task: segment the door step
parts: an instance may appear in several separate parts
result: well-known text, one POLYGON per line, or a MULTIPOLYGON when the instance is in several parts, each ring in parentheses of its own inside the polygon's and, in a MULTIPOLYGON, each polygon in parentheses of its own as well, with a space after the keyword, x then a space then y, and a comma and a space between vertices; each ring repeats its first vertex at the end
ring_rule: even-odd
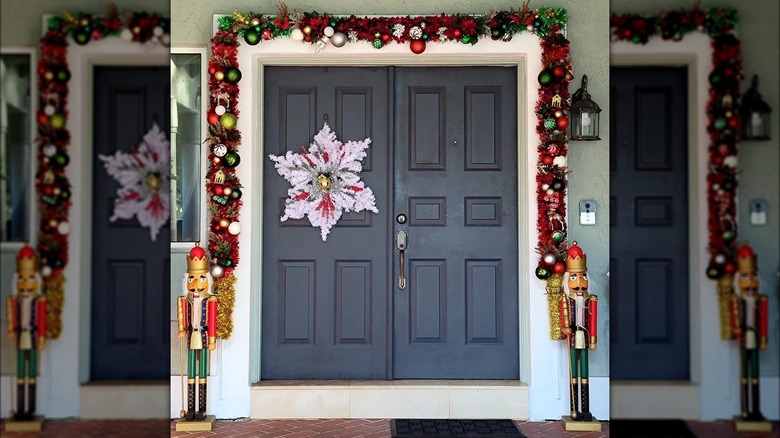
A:
POLYGON ((357 418, 465 418, 476 419, 507 418, 520 420, 529 418, 528 385, 517 381, 493 380, 418 380, 372 381, 311 380, 287 381, 263 381, 252 386, 250 393, 250 417, 254 419, 357 418))
POLYGON ((169 419, 170 390, 168 381, 149 381, 136 383, 126 382, 91 382, 80 386, 80 419, 169 419))

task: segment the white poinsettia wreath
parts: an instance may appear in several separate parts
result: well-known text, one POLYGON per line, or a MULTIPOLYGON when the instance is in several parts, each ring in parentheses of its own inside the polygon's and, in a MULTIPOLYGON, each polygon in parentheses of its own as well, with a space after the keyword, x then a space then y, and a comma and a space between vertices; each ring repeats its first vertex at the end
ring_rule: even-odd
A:
POLYGON ((136 216, 141 226, 150 228, 152 242, 156 239, 159 229, 170 219, 170 147, 165 135, 156 124, 145 136, 141 144, 129 152, 118 151, 112 156, 99 155, 108 174, 120 184, 115 202, 113 216, 109 219, 113 222, 118 219, 131 219, 136 216))
POLYGON ((361 162, 366 156, 366 151, 371 141, 370 137, 360 141, 339 142, 327 123, 315 136, 307 151, 303 146, 300 154, 289 151, 283 156, 269 155, 279 174, 291 183, 282 222, 288 219, 300 219, 306 214, 313 227, 320 227, 322 240, 326 241, 331 228, 337 223, 344 211, 358 212, 366 210, 378 213, 373 192, 360 180, 361 162))

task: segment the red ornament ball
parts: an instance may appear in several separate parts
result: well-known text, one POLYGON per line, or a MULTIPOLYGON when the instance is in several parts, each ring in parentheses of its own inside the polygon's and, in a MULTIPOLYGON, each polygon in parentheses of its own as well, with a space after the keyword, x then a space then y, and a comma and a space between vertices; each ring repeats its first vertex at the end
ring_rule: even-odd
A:
POLYGON ((220 184, 215 184, 214 186, 213 184, 212 190, 215 195, 221 196, 224 192, 224 186, 220 184))
POLYGON ((53 191, 53 187, 50 185, 46 185, 42 188, 44 195, 52 195, 53 191))
POLYGON ((217 70, 216 71, 216 67, 211 66, 208 70, 209 75, 214 75, 217 70))
POLYGON ((263 28, 262 35, 263 39, 268 40, 270 40, 273 36, 273 34, 271 30, 267 28, 265 28, 264 30, 263 28))
POLYGON ((739 119, 736 117, 730 117, 728 120, 728 124, 729 128, 733 129, 737 129, 739 126, 739 119))
POLYGON ((381 36, 381 40, 385 43, 389 42, 391 38, 392 37, 388 34, 384 34, 381 36))
POLYGON ((424 40, 418 39, 411 41, 410 46, 411 51, 416 54, 420 54, 424 52, 426 48, 426 44, 424 40))
POLYGON ((722 164, 723 162, 723 158, 719 156, 713 156, 712 160, 713 164, 718 166, 722 164))
POLYGON ((37 120, 38 124, 43 125, 44 125, 48 124, 49 116, 44 113, 39 113, 37 116, 37 120))
POLYGON ((210 112, 207 117, 207 120, 209 124, 214 125, 218 124, 220 120, 220 116, 213 112, 210 112))
POLYGON ((552 71, 553 71, 554 76, 559 79, 564 77, 566 73, 566 71, 563 66, 558 65, 558 66, 553 67, 552 71))
POLYGON ((735 273, 736 271, 736 266, 734 263, 730 262, 728 263, 726 263, 724 270, 726 273, 731 274, 735 273))
POLYGON ((548 166, 553 164, 553 157, 549 155, 544 155, 542 158, 542 162, 544 165, 548 165, 548 166))
POLYGON ((558 147, 555 145, 550 145, 549 147, 548 145, 547 152, 551 155, 556 155, 558 152, 558 147))
POLYGON ((461 29, 454 29, 453 32, 453 36, 456 38, 460 38, 462 33, 460 30, 461 29))
POLYGON ((556 119, 556 125, 559 129, 563 130, 566 129, 569 125, 569 121, 567 117, 560 117, 556 119))
POLYGON ((564 273, 566 268, 564 263, 562 262, 557 262, 553 267, 553 269, 554 273, 558 274, 562 274, 564 273))

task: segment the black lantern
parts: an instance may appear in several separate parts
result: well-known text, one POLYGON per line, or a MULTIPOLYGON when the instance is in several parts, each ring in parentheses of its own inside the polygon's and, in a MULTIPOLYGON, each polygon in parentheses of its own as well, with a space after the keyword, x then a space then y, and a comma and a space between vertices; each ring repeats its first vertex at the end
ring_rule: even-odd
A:
POLYGON ((587 90, 588 80, 587 75, 583 75, 581 88, 572 95, 572 104, 569 111, 570 119, 570 140, 577 141, 583 141, 600 140, 599 133, 599 114, 601 110, 597 103, 591 100, 590 96, 587 90))
POLYGON ((743 95, 740 109, 741 123, 741 139, 746 140, 770 140, 770 117, 771 109, 761 96, 757 91, 758 81, 757 75, 753 75, 751 88, 743 95))

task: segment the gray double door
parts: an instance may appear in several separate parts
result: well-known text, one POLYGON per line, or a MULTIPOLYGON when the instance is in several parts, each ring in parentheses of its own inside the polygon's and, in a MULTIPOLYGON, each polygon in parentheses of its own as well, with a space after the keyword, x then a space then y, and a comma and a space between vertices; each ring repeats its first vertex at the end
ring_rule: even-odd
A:
POLYGON ((263 183, 262 379, 518 379, 518 335, 517 106, 516 69, 507 67, 431 68, 372 67, 368 68, 272 67, 265 68, 263 183), (321 128, 325 113, 340 141, 372 139, 361 177, 374 192, 379 213, 346 213, 324 241, 306 219, 280 222, 289 185, 276 171, 267 155, 301 150, 321 128), (401 253, 395 246, 395 235, 400 229, 409 234, 401 273, 401 253), (398 275, 406 276, 406 288, 399 288, 398 275))

